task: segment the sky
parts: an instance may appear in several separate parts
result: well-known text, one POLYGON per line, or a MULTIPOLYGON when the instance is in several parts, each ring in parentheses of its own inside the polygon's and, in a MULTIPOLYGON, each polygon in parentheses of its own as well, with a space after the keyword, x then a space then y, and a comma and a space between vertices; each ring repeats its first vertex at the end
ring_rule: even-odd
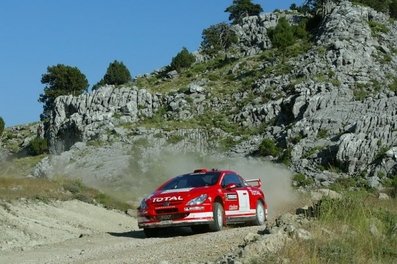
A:
MULTIPOLYGON (((91 87, 103 77, 109 64, 115 60, 122 61, 127 67, 133 76, 151 72, 169 64, 174 56, 185 46, 191 52, 199 48, 202 38, 202 30, 212 25, 222 22, 228 22, 228 14, 224 10, 231 4, 233 0, 64 0, 0 0, 0 115, 4 120, 7 127, 39 121, 42 110, 42 104, 38 102, 39 95, 43 92, 44 86, 41 82, 41 76, 47 72, 47 67, 59 64, 77 67, 87 78, 91 87)), ((261 5, 265 12, 270 12, 276 9, 287 9, 293 3, 300 5, 304 0, 253 0, 252 2, 261 5)))

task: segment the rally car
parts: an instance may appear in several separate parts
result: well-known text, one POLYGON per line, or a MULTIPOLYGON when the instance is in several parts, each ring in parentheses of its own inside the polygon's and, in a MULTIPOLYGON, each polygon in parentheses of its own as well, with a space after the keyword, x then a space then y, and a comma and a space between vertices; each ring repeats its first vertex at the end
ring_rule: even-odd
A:
POLYGON ((139 228, 143 228, 146 236, 150 237, 158 235, 161 228, 178 226, 191 227, 193 232, 214 231, 220 231, 225 224, 240 223, 247 223, 255 225, 263 225, 267 218, 267 205, 263 191, 261 189, 261 179, 245 180, 237 173, 229 170, 217 170, 197 169, 193 173, 189 173, 172 178, 167 181, 159 187, 150 195, 143 199, 138 209, 138 224, 139 228))

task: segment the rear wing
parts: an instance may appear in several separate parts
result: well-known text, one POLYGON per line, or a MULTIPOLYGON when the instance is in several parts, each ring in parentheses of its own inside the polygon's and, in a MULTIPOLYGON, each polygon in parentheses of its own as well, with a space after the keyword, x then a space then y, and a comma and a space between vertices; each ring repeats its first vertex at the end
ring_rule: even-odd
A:
POLYGON ((260 179, 248 179, 250 180, 245 180, 245 182, 254 187, 256 187, 260 188, 262 184, 260 179), (256 183, 256 185, 255 185, 251 183, 256 183))

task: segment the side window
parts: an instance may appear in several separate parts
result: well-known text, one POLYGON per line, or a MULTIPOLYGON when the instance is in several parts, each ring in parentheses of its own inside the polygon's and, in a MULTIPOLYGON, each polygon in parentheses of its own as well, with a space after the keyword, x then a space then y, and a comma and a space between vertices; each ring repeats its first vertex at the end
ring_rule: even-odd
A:
POLYGON ((235 174, 226 174, 222 181, 222 187, 226 187, 229 184, 235 184, 239 187, 243 186, 243 184, 240 178, 240 177, 235 174))

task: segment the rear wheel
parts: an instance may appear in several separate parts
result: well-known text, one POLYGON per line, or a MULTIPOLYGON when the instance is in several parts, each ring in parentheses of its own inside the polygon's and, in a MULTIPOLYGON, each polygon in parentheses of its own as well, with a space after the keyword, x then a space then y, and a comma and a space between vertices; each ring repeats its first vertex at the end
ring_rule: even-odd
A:
POLYGON ((259 200, 257 201, 256 210, 256 214, 255 219, 253 223, 255 225, 263 225, 265 222, 266 218, 265 209, 263 203, 259 200))
POLYGON ((224 218, 224 212, 222 204, 215 202, 213 205, 213 216, 214 220, 209 226, 209 230, 214 232, 222 230, 223 226, 224 218))
POLYGON ((144 228, 144 233, 147 238, 154 237, 158 236, 159 234, 159 229, 157 228, 144 228))

